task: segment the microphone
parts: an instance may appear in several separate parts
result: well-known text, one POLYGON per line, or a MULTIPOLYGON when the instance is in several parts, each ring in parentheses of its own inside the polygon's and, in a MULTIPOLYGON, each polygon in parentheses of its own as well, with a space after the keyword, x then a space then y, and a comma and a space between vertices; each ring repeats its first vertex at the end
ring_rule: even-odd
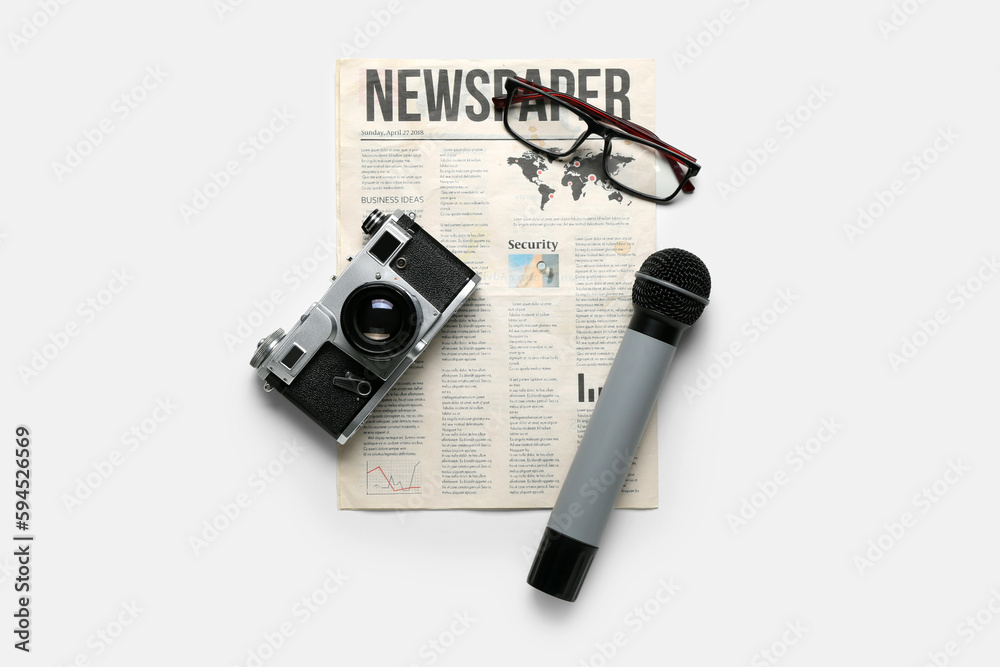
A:
POLYGON ((576 599, 622 487, 682 333, 698 319, 709 302, 711 281, 708 269, 697 256, 684 250, 672 248, 659 251, 648 257, 637 272, 632 292, 634 312, 548 522, 527 579, 528 584, 550 595, 571 602, 576 599))

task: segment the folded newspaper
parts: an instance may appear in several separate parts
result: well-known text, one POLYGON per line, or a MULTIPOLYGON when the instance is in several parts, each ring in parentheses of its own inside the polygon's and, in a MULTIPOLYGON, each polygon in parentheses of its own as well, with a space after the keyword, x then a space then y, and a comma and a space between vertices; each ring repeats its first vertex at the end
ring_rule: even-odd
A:
MULTIPOLYGON (((552 507, 616 352, 632 309, 630 294, 635 269, 655 248, 655 205, 620 191, 605 177, 602 139, 589 138, 573 156, 555 161, 511 138, 490 98, 504 95, 504 79, 516 75, 565 92, 650 129, 654 124, 654 69, 652 60, 594 61, 581 60, 537 61, 377 60, 338 60, 336 83, 338 246, 340 268, 364 242, 359 224, 372 209, 403 209, 483 278, 479 287, 338 455, 338 504, 343 509, 546 508, 552 507)), ((648 508, 657 506, 657 430, 654 412, 618 502, 619 507, 648 508)))

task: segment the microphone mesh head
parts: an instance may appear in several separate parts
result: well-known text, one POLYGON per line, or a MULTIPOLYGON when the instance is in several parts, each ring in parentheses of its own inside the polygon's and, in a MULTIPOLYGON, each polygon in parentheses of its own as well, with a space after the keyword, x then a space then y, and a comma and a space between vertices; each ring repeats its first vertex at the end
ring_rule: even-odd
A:
MULTIPOLYGON (((695 255, 679 248, 671 248, 658 251, 646 258, 638 272, 668 282, 707 299, 710 295, 711 279, 707 266, 695 255)), ((632 298, 635 305, 663 314, 683 324, 691 325, 700 317, 706 305, 668 287, 637 277, 633 287, 632 298)))

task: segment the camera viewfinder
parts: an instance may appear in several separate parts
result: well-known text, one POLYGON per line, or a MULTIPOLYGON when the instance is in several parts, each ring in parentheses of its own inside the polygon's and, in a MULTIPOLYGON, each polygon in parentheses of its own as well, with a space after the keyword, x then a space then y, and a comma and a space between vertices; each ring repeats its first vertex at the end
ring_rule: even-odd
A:
POLYGON ((396 250, 402 245, 401 241, 388 232, 384 232, 382 235, 371 248, 370 253, 384 265, 396 250))

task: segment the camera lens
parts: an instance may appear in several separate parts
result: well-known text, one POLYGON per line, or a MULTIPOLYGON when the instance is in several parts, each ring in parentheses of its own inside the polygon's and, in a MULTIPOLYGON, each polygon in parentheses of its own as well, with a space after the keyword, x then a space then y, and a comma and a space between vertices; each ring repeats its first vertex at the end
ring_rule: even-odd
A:
POLYGON ((356 313, 355 320, 357 332, 367 340, 376 344, 380 344, 394 337, 402 328, 403 316, 397 307, 388 299, 376 297, 362 301, 356 313))
POLYGON ((349 295, 342 310, 343 332, 351 344, 368 355, 383 357, 393 356, 409 347, 417 332, 417 314, 412 299, 400 289, 388 283, 369 283, 358 288, 349 295))

